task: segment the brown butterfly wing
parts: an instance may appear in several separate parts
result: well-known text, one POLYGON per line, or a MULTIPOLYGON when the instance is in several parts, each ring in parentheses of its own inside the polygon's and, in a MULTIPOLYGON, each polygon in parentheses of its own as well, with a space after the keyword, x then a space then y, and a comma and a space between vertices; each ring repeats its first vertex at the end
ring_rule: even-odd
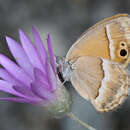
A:
POLYGON ((74 63, 72 67, 73 67, 74 71, 72 73, 71 79, 72 83, 77 91, 81 94, 80 95, 86 99, 89 99, 90 95, 94 98, 98 95, 98 91, 102 80, 103 78, 103 71, 101 67, 101 63, 102 63, 100 59, 93 57, 94 58, 90 57, 82 57, 80 58, 74 63), (89 87, 90 85, 92 87, 89 87), (87 85, 88 87, 86 87, 87 85))
POLYGON ((85 56, 86 57, 81 57, 76 60, 75 63, 72 64, 73 71, 71 75, 71 81, 74 87, 80 95, 84 98, 88 100, 94 105, 97 110, 103 112, 112 110, 121 104, 127 96, 128 94, 128 75, 120 65, 107 60, 102 59, 100 58, 85 56))
MULTIPOLYGON (((66 61, 76 60, 78 58, 82 56, 93 56, 103 58, 121 63, 123 63, 126 59, 128 55, 124 58, 120 57, 120 53, 117 51, 120 47, 120 42, 126 42, 126 45, 129 46, 130 46, 130 28, 129 30, 130 24, 130 17, 126 14, 119 14, 121 15, 116 15, 112 17, 106 19, 98 23, 87 30, 72 46, 68 52, 66 57, 66 61)), ((129 49, 126 47, 127 51, 129 49)))

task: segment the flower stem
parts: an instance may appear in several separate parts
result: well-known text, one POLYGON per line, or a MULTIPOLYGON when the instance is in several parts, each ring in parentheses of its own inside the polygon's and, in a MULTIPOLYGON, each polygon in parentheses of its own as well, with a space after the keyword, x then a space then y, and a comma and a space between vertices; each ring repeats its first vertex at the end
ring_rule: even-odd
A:
POLYGON ((86 123, 82 121, 78 118, 71 112, 67 114, 67 116, 78 123, 82 126, 88 129, 89 130, 96 130, 96 129, 86 123))

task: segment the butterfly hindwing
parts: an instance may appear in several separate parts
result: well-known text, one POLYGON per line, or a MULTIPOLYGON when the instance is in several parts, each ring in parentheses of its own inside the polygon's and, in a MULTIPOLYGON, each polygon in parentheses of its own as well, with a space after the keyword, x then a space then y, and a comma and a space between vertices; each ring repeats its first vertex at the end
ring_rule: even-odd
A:
POLYGON ((100 58, 87 56, 82 56, 84 57, 79 57, 72 65, 73 71, 72 69, 71 77, 71 81, 74 87, 80 95, 84 98, 88 100, 94 105, 97 110, 103 112, 112 110, 121 104, 127 96, 128 94, 128 76, 126 72, 122 66, 121 65, 114 62, 112 62, 108 60, 100 58))

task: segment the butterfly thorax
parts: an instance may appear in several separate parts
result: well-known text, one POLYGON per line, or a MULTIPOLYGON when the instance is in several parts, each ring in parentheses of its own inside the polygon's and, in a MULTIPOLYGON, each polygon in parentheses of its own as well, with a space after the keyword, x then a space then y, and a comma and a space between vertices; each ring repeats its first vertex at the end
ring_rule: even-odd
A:
POLYGON ((56 56, 57 71, 59 78, 61 81, 61 82, 70 81, 70 79, 72 71, 71 63, 69 62, 65 62, 65 58, 64 57, 56 56))

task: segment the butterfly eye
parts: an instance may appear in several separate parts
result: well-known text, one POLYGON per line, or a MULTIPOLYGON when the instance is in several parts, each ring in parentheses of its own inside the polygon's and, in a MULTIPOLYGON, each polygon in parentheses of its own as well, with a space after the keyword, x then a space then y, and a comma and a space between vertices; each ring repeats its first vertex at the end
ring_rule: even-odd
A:
POLYGON ((125 57, 127 54, 127 50, 125 49, 121 49, 120 52, 120 56, 125 57))

